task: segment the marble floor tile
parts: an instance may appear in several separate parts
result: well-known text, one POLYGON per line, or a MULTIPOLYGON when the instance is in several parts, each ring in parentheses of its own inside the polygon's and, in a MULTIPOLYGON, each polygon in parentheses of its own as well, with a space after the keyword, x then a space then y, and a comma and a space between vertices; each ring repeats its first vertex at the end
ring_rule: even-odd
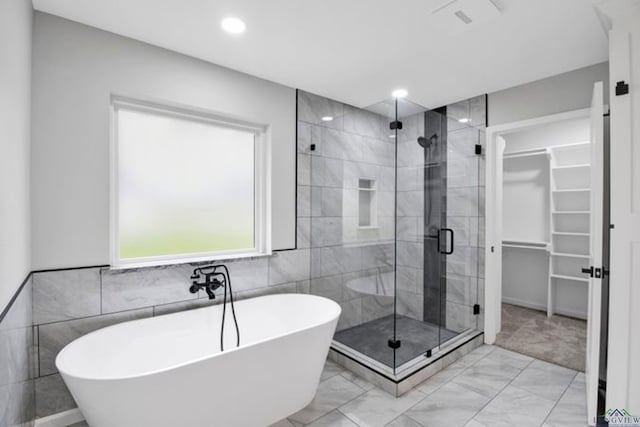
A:
POLYGON ((547 427, 584 427, 587 422, 587 412, 585 396, 585 384, 583 380, 583 374, 579 374, 562 396, 547 418, 545 424, 547 427))
POLYGON ((337 364, 329 360, 328 359, 325 363, 323 370, 321 374, 321 379, 319 380, 323 381, 330 378, 343 372, 343 369, 337 364))
POLYGON ((487 426, 496 427, 537 427, 541 425, 555 404, 554 400, 546 399, 529 392, 513 386, 508 386, 479 413, 475 418, 478 422, 487 426))
POLYGON ((576 371, 542 361, 534 360, 531 364, 520 373, 513 381, 510 385, 515 386, 544 398, 558 400, 563 394, 575 377, 577 373, 576 371))
POLYGON ((297 427, 302 425, 303 424, 297 423, 295 423, 287 419, 284 419, 270 425, 269 427, 297 427))
POLYGON ((366 391, 373 389, 375 385, 362 378, 348 370, 343 370, 340 374, 346 379, 360 387, 366 391))
POLYGON ((463 426, 489 402, 490 398, 456 383, 448 383, 409 410, 406 415, 418 422, 423 426, 428 427, 450 427, 463 426))
POLYGON ((340 411, 357 424, 362 427, 370 427, 383 426, 390 422, 405 411, 413 406, 426 396, 419 391, 414 389, 400 397, 395 397, 378 388, 374 388, 345 405, 340 407, 340 411))
POLYGON ((336 375, 320 383, 314 399, 307 407, 288 417, 290 421, 306 424, 314 421, 324 415, 364 393, 364 390, 349 381, 340 375, 336 375))
POLYGON ((490 360, 498 363, 505 366, 512 367, 519 369, 523 369, 530 363, 534 360, 533 358, 528 356, 511 351, 500 348, 495 348, 495 350, 493 351, 484 358, 484 360, 490 360))
POLYGON ((343 414, 336 410, 335 410, 308 425, 310 427, 358 427, 358 425, 353 422, 343 414))
POLYGON ((456 383, 485 396, 491 398, 495 396, 506 386, 520 373, 519 369, 512 366, 499 363, 495 361, 484 358, 464 371, 453 379, 452 382, 456 383))
POLYGON ((407 416, 403 414, 398 417, 388 424, 387 423, 386 427, 423 427, 419 423, 407 416))

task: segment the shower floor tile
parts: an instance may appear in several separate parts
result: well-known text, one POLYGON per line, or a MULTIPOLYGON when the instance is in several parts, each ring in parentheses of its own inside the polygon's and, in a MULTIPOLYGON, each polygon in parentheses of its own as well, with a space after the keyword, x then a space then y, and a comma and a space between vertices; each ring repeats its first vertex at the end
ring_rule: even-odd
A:
MULTIPOLYGON (((387 344, 389 338, 393 338, 394 323, 392 314, 354 327, 337 332, 334 337, 335 340, 375 360, 393 368, 393 351, 387 344)), ((437 326, 431 323, 420 321, 403 316, 397 316, 396 323, 397 339, 401 340, 401 347, 396 350, 396 366, 399 366, 435 347, 440 343, 455 337, 457 333, 437 326)))

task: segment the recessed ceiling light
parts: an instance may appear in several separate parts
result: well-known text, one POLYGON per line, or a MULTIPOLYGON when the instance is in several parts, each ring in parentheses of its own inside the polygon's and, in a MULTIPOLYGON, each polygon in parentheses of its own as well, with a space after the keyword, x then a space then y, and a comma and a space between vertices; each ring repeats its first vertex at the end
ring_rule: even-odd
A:
POLYGON ((467 123, 471 121, 471 119, 469 118, 460 118, 458 121, 461 123, 467 123))
POLYGON ((392 97, 397 98, 403 98, 407 96, 408 94, 407 90, 403 89, 397 89, 392 92, 392 97))
POLYGON ((245 32, 246 28, 246 24, 241 20, 237 18, 231 17, 223 19, 221 23, 221 27, 227 32, 233 34, 240 34, 245 32))
POLYGON ((321 118, 321 120, 326 122, 334 120, 332 116, 325 116, 321 118))

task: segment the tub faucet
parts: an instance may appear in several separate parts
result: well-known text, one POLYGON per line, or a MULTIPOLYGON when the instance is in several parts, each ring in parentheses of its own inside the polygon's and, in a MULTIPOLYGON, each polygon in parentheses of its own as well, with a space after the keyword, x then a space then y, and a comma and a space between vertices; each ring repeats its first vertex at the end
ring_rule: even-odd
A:
POLYGON ((224 267, 226 272, 226 268, 222 265, 215 265, 213 266, 208 266, 195 268, 190 278, 192 280, 192 284, 189 289, 191 293, 197 293, 200 289, 204 289, 210 299, 215 299, 215 290, 222 286, 225 286, 227 282, 227 278, 225 273, 217 270, 221 267, 224 267), (203 281, 199 280, 203 279, 203 281))
POLYGON ((236 347, 240 347, 240 333, 234 305, 234 299, 229 270, 224 264, 217 264, 195 268, 190 278, 193 282, 189 288, 190 292, 195 294, 201 289, 205 290, 210 300, 215 299, 215 290, 220 287, 224 287, 224 293, 222 307, 222 318, 220 332, 220 352, 224 351, 224 330, 226 317, 227 295, 229 295, 229 300, 236 331, 236 347))

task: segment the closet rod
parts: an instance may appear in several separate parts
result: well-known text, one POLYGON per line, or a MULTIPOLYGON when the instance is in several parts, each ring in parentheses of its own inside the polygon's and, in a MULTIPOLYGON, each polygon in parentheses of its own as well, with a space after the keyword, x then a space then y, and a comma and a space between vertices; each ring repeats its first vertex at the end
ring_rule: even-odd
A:
POLYGON ((516 151, 502 154, 504 158, 513 158, 529 156, 535 156, 544 155, 548 156, 550 154, 546 148, 539 148, 537 149, 532 149, 516 151))

